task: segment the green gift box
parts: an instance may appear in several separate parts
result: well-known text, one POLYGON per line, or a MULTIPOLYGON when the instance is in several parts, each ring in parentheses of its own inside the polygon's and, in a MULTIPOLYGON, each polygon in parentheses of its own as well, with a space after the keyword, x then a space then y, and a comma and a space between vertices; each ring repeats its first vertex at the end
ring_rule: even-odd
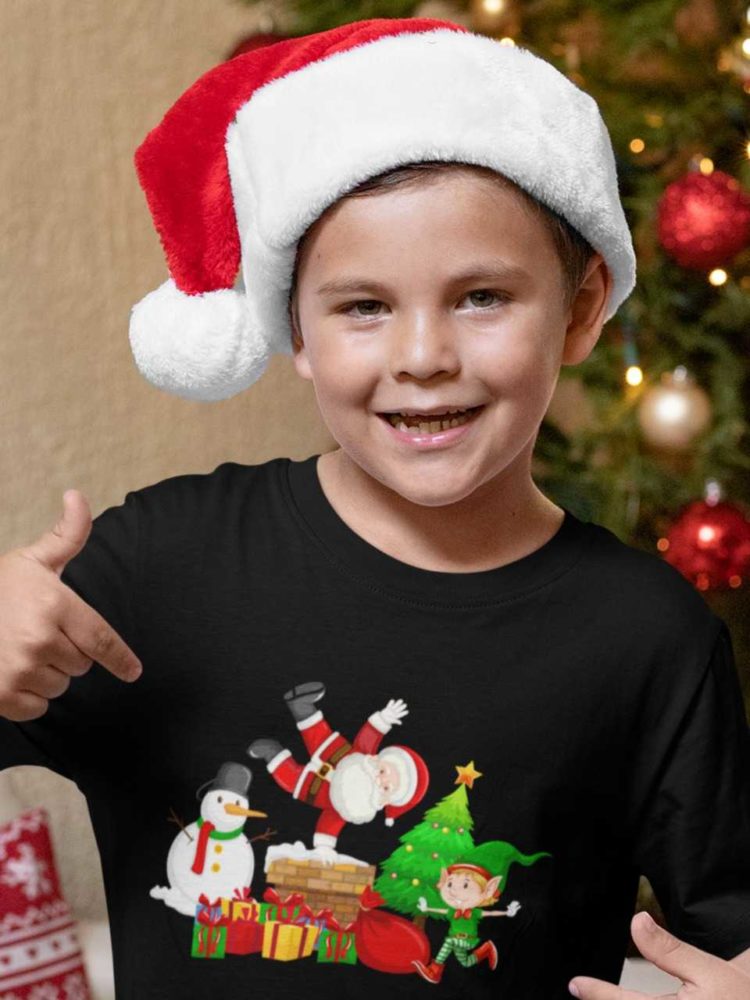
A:
POLYGON ((205 921, 198 917, 194 920, 191 952, 191 956, 201 958, 224 958, 226 953, 227 931, 227 924, 205 921))
POLYGON ((322 929, 318 940, 317 961, 321 963, 356 964, 357 960, 355 936, 354 931, 346 930, 338 930, 322 929))

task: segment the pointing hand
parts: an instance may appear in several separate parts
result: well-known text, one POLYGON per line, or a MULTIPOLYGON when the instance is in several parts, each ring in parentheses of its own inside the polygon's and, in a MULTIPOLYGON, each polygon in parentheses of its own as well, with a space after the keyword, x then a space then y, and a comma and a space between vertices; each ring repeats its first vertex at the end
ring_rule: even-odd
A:
POLYGON ((139 677, 142 667, 139 659, 107 621, 60 579, 66 564, 83 549, 92 528, 91 513, 85 496, 79 490, 68 490, 63 495, 63 514, 54 526, 30 544, 10 550, 0 556, 0 715, 14 721, 36 719, 47 711, 49 700, 61 696, 70 685, 71 677, 85 674, 95 660, 121 680, 131 681, 139 677))

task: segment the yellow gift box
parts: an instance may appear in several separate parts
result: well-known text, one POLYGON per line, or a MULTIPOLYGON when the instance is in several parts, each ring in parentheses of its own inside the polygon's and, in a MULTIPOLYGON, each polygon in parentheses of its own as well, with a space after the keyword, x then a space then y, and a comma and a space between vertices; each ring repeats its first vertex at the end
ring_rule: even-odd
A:
POLYGON ((262 951, 262 957, 285 961, 311 956, 318 929, 310 925, 298 925, 273 921, 264 924, 262 951))

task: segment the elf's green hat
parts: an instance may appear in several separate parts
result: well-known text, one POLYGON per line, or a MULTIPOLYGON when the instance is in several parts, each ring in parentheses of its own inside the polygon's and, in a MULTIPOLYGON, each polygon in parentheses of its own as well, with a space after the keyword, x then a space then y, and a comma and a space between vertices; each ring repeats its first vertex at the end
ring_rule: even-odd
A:
POLYGON ((498 875, 503 875, 502 886, 506 883, 508 870, 511 864, 515 862, 528 867, 542 857, 552 857, 548 852, 539 852, 531 855, 527 855, 520 852, 510 843, 498 840, 493 840, 477 845, 463 854, 446 869, 449 873, 460 868, 473 870, 484 876, 487 880, 498 875))

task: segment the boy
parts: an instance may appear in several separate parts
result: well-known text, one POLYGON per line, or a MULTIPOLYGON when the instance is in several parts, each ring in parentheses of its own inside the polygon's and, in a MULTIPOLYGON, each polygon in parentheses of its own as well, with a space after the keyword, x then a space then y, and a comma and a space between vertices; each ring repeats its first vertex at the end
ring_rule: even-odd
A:
MULTIPOLYGON (((171 278, 134 308, 129 335, 138 367, 153 384, 191 399, 224 399, 253 383, 274 351, 291 352, 299 375, 312 381, 324 420, 340 446, 331 454, 252 465, 224 462, 211 473, 176 476, 136 491, 98 516, 89 535, 85 500, 73 492, 57 530, 0 561, 5 764, 39 761, 74 779, 87 797, 100 849, 111 918, 118 998, 240 996, 413 996, 432 987, 418 974, 383 976, 361 946, 357 961, 333 972, 312 959, 196 961, 185 956, 191 921, 151 893, 175 833, 166 820, 170 808, 195 820, 197 791, 220 768, 236 777, 212 785, 212 808, 267 815, 280 840, 312 845, 311 803, 328 784, 342 820, 335 851, 375 866, 403 845, 429 871, 456 863, 475 842, 502 841, 547 857, 511 876, 518 911, 491 931, 499 962, 447 966, 436 989, 461 997, 563 998, 574 975, 583 990, 617 990, 640 872, 649 876, 673 928, 711 965, 695 996, 707 1000, 720 972, 724 996, 741 997, 750 977, 750 800, 747 733, 728 629, 676 570, 546 499, 530 478, 530 453, 562 365, 581 362, 635 282, 634 253, 618 196, 612 149, 595 103, 546 62, 439 20, 416 19, 364 21, 251 52, 207 73, 180 99, 138 150, 136 163, 170 266, 171 278), (361 789, 346 784, 353 747, 344 737, 366 717, 361 746, 380 776, 371 792, 375 818, 342 822, 361 789), (291 795, 273 777, 301 749, 303 735, 312 755, 291 795), (457 791, 463 803, 450 822, 426 821, 424 812, 457 791), (324 714, 336 725, 319 746, 308 739, 324 714), (136 654, 144 669, 134 685, 130 671, 136 654), (88 672, 91 658, 112 670, 88 672)), ((418 927, 422 895, 436 905, 437 879, 392 870, 393 888, 418 927)), ((222 873, 220 848, 201 814, 200 860, 191 871, 222 873)), ((261 897, 264 866, 258 864, 251 889, 261 897)))

